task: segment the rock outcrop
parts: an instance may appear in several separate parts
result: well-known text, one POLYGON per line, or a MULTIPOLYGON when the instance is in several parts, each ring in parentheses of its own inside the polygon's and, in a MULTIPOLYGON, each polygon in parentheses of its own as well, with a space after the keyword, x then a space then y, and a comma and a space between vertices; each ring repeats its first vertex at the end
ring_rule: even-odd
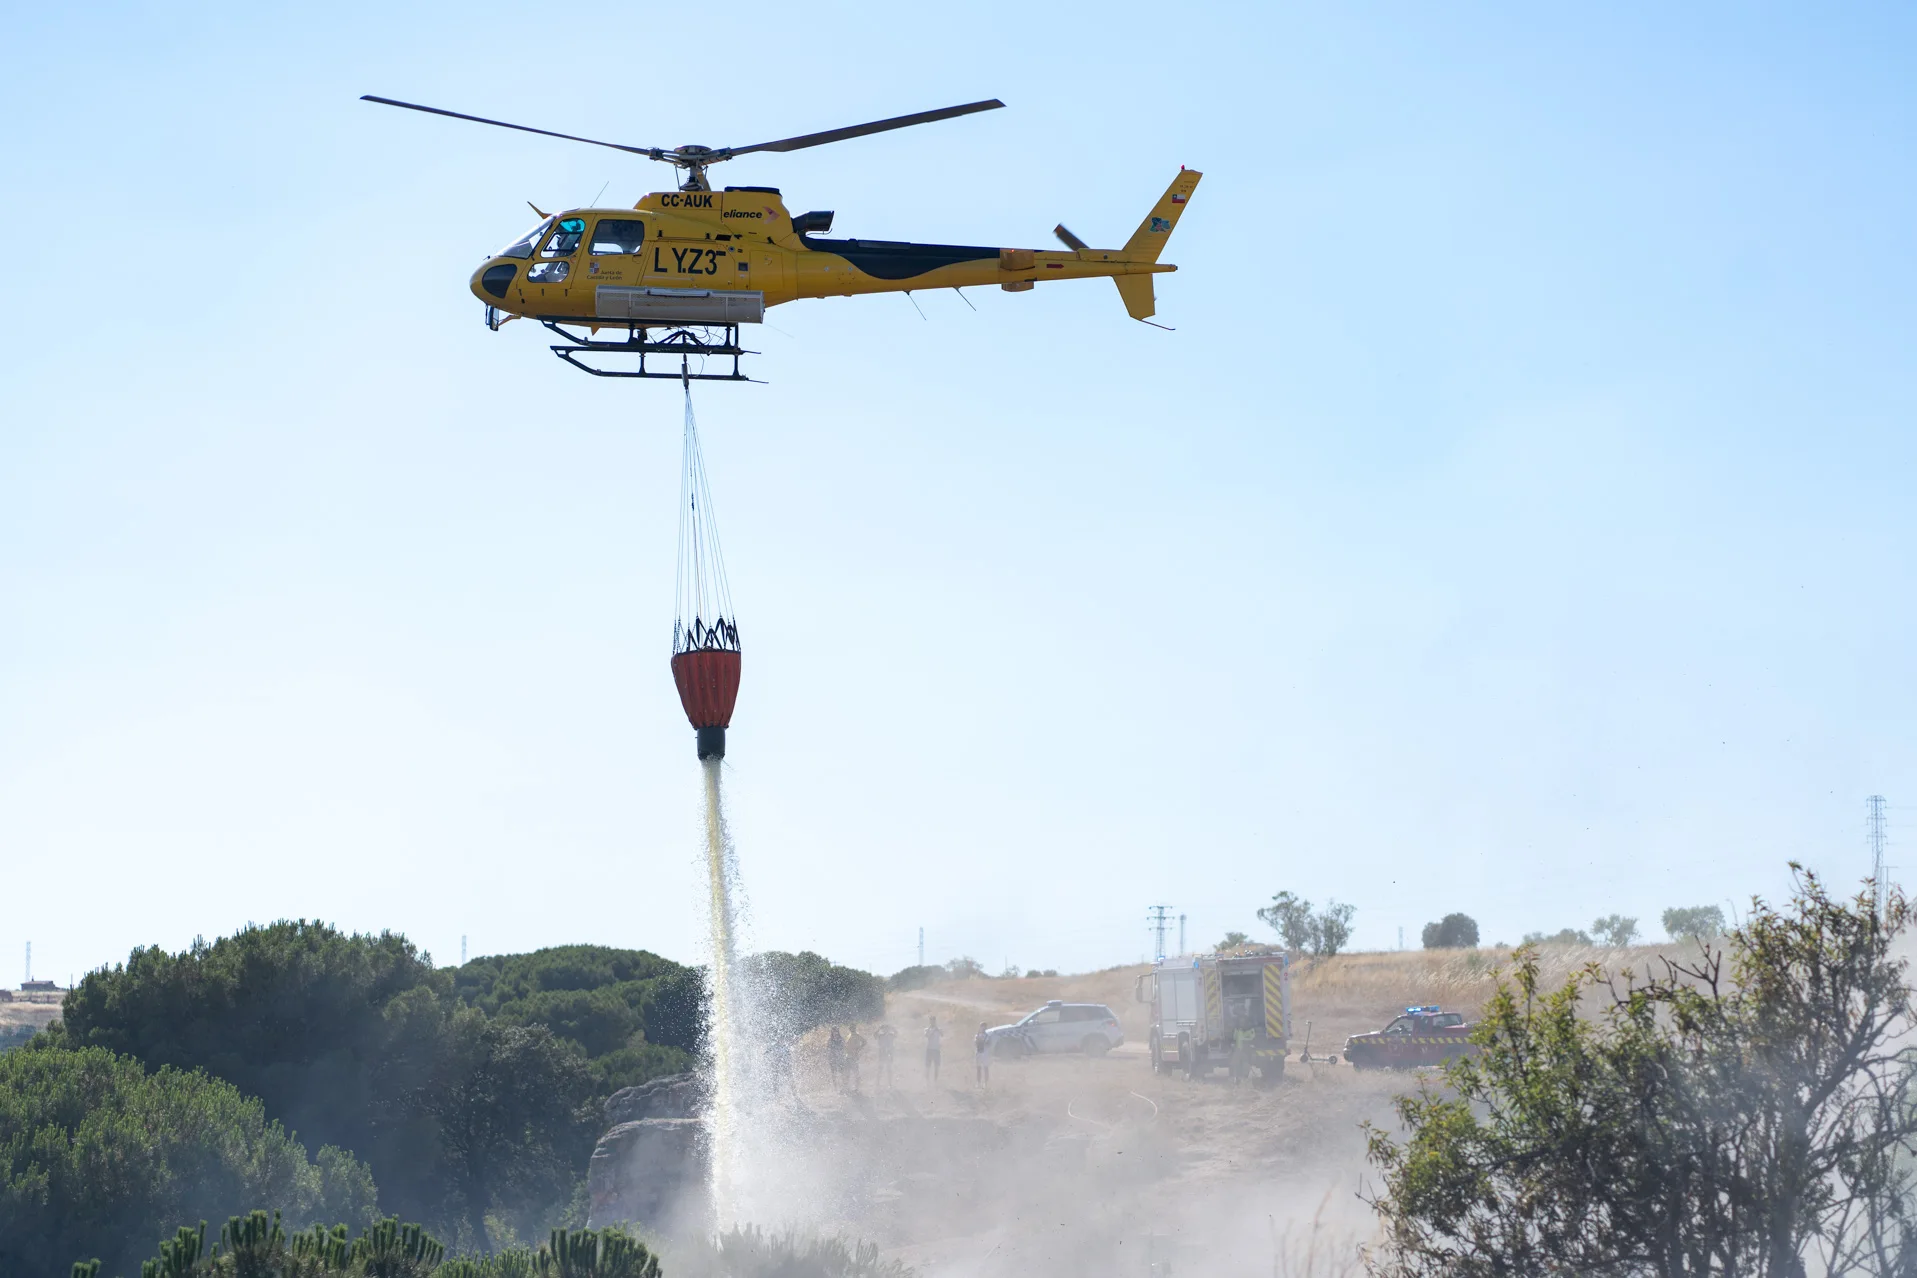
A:
POLYGON ((605 1102, 604 1111, 608 1126, 654 1118, 694 1118, 702 1114, 706 1101, 705 1079, 694 1073, 682 1073, 662 1077, 617 1091, 605 1102))
POLYGON ((628 1223, 666 1234, 703 1230, 709 1216, 705 1127, 699 1116, 705 1104, 705 1088, 699 1075, 680 1073, 619 1090, 606 1102, 605 1111, 610 1127, 597 1143, 589 1164, 588 1185, 591 1200, 590 1227, 628 1223))

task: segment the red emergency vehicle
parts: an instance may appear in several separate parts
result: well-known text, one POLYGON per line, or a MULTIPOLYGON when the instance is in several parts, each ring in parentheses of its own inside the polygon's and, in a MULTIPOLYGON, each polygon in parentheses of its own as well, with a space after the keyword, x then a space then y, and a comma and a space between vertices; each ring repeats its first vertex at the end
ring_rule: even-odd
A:
POLYGON ((1409 1007, 1380 1031, 1352 1036, 1346 1042, 1343 1058, 1357 1068, 1408 1068, 1438 1064, 1455 1057, 1477 1054, 1478 1049, 1468 1041, 1471 1030, 1461 1013, 1445 1013, 1436 1005, 1409 1007))

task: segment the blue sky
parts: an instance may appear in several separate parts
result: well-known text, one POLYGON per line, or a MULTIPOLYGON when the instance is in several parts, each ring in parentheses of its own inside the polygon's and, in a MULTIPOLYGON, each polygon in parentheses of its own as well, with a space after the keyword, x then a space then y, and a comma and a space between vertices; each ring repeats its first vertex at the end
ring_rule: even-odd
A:
POLYGON ((1782 889, 1793 857, 1848 883, 1864 871, 1863 796, 1917 794, 1912 598, 1917 16, 1900 7, 1618 6, 1583 13, 1486 6, 734 6, 721 13, 334 4, 44 7, 10 14, 0 211, 16 249, 0 334, 0 957, 30 938, 43 976, 285 915, 405 931, 442 960, 582 939, 698 954, 697 767, 668 674, 680 408, 676 386, 597 382, 562 367, 524 324, 487 333, 465 277, 545 206, 631 203, 669 173, 618 153, 368 106, 370 92, 641 145, 739 144, 996 95, 1009 110, 716 170, 726 182, 776 185, 851 235, 1045 247, 1058 220, 1095 244, 1120 244, 1181 163, 1207 174, 1170 246, 1157 330, 1133 323, 1103 282, 921 296, 795 303, 771 313, 751 385, 694 392, 747 650, 727 781, 757 940, 889 971, 928 954, 1076 969, 1138 959, 1147 905, 1170 903, 1207 943, 1281 889, 1355 904, 1358 944, 1380 948, 1459 908, 1494 938, 1782 889))

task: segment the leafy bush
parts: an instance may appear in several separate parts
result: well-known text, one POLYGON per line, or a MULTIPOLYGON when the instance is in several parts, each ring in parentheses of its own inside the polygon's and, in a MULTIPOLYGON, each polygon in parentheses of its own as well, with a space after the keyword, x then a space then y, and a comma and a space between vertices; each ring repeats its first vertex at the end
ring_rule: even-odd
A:
POLYGON ((661 1077, 689 1072, 694 1066, 694 1057, 681 1049, 635 1040, 626 1046, 587 1062, 599 1092, 607 1096, 625 1087, 638 1085, 661 1077))
POLYGON ((746 979, 757 987, 761 1010, 771 1033, 789 1037, 828 1022, 852 1022, 876 1020, 883 1015, 885 982, 873 974, 833 964, 811 951, 797 954, 770 951, 750 956, 741 963, 746 979))
POLYGON ((1396 1101, 1408 1140, 1371 1128, 1369 1156, 1384 1178, 1376 1200, 1384 1234, 1370 1271, 1388 1278, 1517 1274, 1739 1274, 1775 1278, 1806 1274, 1907 1275, 1917 1270, 1917 1212, 1912 1209, 1909 1152, 1917 1142, 1917 1099, 1907 1044, 1917 1027, 1906 963, 1893 957, 1911 920, 1909 902, 1893 890, 1880 911, 1869 888, 1849 903, 1831 898, 1815 878, 1795 867, 1798 890, 1783 909, 1758 902, 1724 954, 1708 949, 1689 963, 1666 959, 1643 981, 1580 970, 1554 993, 1542 990, 1536 953, 1521 954, 1514 981, 1501 981, 1472 1036, 1482 1054, 1448 1062, 1444 1083, 1396 1101))
POLYGON ((1257 911, 1257 916, 1278 932, 1285 947, 1295 951, 1309 951, 1320 956, 1336 955, 1348 941, 1351 930, 1350 921, 1356 910, 1352 905, 1329 901, 1324 910, 1314 913, 1312 903, 1286 891, 1275 894, 1272 904, 1257 911))
POLYGON ((666 1260, 669 1278, 911 1278, 913 1271, 897 1261, 880 1260, 876 1244, 829 1237, 803 1237, 791 1230, 771 1234, 754 1227, 741 1227, 672 1247, 666 1260))
POLYGON ((282 1203, 295 1222, 316 1219, 367 1221, 374 1215, 375 1186, 367 1168, 336 1148, 322 1148, 316 1160, 277 1123, 268 1120, 261 1102, 206 1074, 165 1068, 148 1073, 138 1061, 98 1048, 64 1050, 43 1041, 0 1057, 0 1274, 53 1274, 79 1256, 102 1257, 111 1272, 119 1272, 173 1221, 220 1216, 262 1199, 282 1203))
POLYGON ((920 989, 936 981, 945 979, 948 974, 945 967, 937 965, 913 965, 900 970, 887 979, 886 986, 891 991, 902 992, 920 989))
POLYGON ((1620 948, 1631 945, 1638 934, 1637 918, 1614 914, 1598 918, 1592 925, 1591 932, 1601 944, 1615 948, 1620 948))
MULTIPOLYGON (((490 1255, 445 1257, 445 1247, 421 1227, 391 1218, 378 1222, 351 1241, 345 1225, 287 1235, 276 1216, 258 1210, 245 1218, 232 1217, 210 1249, 206 1242, 206 1226, 184 1227, 159 1245, 159 1255, 142 1266, 142 1278, 661 1278, 658 1260, 643 1242, 620 1229, 552 1231, 548 1243, 536 1250, 519 1246, 490 1255)), ((73 1267, 74 1278, 97 1278, 98 1262, 73 1267)))
POLYGON ((636 1032, 652 1043, 693 1053, 701 1048, 703 988, 701 973, 649 952, 588 945, 569 945, 529 953, 472 960, 454 973, 455 991, 462 1002, 519 1024, 544 1024, 558 1036, 579 1042, 589 1056, 596 1057, 625 1047, 636 1032))
POLYGON ((1248 944, 1249 938, 1247 934, 1239 931, 1228 931, 1214 948, 1219 951, 1226 951, 1248 944))
POLYGON ((500 1024, 454 998, 449 974, 436 971, 403 937, 346 935, 318 923, 282 921, 175 954, 140 948, 121 966, 90 973, 66 1001, 64 1029, 50 1039, 131 1054, 151 1065, 202 1070, 260 1098, 266 1115, 312 1140, 352 1150, 372 1167, 384 1205, 465 1241, 484 1242, 490 1212, 518 1220, 549 1219, 571 1197, 595 1137, 592 1107, 601 1087, 578 1047, 555 1038, 545 1026, 500 1024))
POLYGON ((1314 929, 1311 903, 1282 890, 1275 895, 1271 904, 1258 910, 1256 915, 1279 933, 1282 944, 1288 949, 1299 952, 1309 949, 1314 939, 1314 929))
POLYGON ((1715 905, 1680 907, 1663 910, 1661 922, 1667 935, 1674 940, 1708 942, 1723 934, 1726 927, 1723 910, 1715 905))
POLYGON ((1520 943, 1529 946, 1545 945, 1560 946, 1591 946, 1593 942, 1591 937, 1583 931, 1567 927, 1553 934, 1538 932, 1525 933, 1520 943))
POLYGON ((1462 912, 1454 912, 1445 916, 1437 922, 1427 923, 1422 930, 1422 944, 1424 949, 1442 949, 1475 948, 1479 942, 1479 928, 1475 920, 1462 912))

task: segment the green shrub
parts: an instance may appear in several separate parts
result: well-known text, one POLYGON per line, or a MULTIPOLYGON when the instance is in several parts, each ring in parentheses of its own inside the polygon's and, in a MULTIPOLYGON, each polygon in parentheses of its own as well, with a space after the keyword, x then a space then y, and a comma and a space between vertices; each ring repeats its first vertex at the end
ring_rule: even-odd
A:
MULTIPOLYGON (((321 923, 279 921, 173 955, 157 949, 136 949, 124 965, 90 973, 66 1001, 64 1031, 51 1039, 120 1051, 152 1065, 204 1070, 261 1099, 267 1116, 315 1141, 356 1151, 378 1178, 383 1205, 463 1243, 483 1244, 487 1214, 544 1222, 569 1202, 597 1134, 594 1102, 604 1095, 581 1050, 541 1025, 502 1024, 455 998, 452 975, 438 970, 402 936, 346 935, 321 923)), ((247 1195, 252 1200, 289 1201, 281 1195, 247 1195)))
POLYGON ((672 1245, 666 1260, 669 1278, 911 1278, 914 1271, 899 1262, 880 1259, 877 1244, 831 1237, 803 1237, 790 1229, 773 1234, 750 1226, 726 1231, 714 1237, 672 1245))
POLYGON ((794 1036, 820 1024, 876 1020, 883 1015, 885 982, 873 974, 834 964, 813 952, 790 953, 771 951, 749 956, 742 964, 747 979, 758 988, 762 1015, 770 1022, 769 1032, 794 1036))
POLYGON ((1522 937, 1521 944, 1527 946, 1549 945, 1554 946, 1591 946, 1593 942, 1591 936, 1581 930, 1567 927, 1553 934, 1538 932, 1527 933, 1522 937))
POLYGON ((1477 922, 1469 916, 1460 912, 1452 912, 1436 922, 1427 923, 1422 930, 1421 940, 1424 949, 1475 948, 1479 943, 1479 930, 1477 922))
POLYGON ((23 1046, 39 1032, 39 1027, 30 1023, 0 1026, 0 1052, 4 1052, 23 1046))
POLYGON ((0 1274, 52 1274, 78 1257, 101 1257, 110 1273, 118 1273, 173 1221, 223 1216, 250 1202, 280 1202, 297 1222, 320 1218, 366 1221, 373 1215, 375 1190, 367 1168, 336 1149, 323 1149, 317 1162, 278 1123, 267 1121, 261 1102, 201 1073, 162 1069, 149 1073, 138 1062, 98 1048, 71 1051, 38 1044, 0 1057, 0 1274))
POLYGON ((701 973, 646 951, 572 944, 523 954, 475 959, 454 973, 454 990, 461 1001, 515 1024, 543 1024, 556 1035, 577 1042, 593 1058, 623 1048, 637 1032, 649 1043, 695 1053, 702 1046, 703 985, 701 973))
POLYGON ((896 992, 905 992, 919 989, 947 977, 946 968, 938 965, 914 965, 900 970, 886 980, 886 989, 896 992))
MULTIPOLYGON (((379 1221, 350 1242, 344 1226, 285 1235, 278 1216, 255 1210, 248 1218, 232 1217, 209 1248, 206 1225, 183 1227, 159 1245, 159 1255, 141 1264, 141 1278, 661 1278, 659 1261, 642 1241, 621 1229, 551 1231, 548 1243, 537 1250, 519 1246, 490 1255, 446 1257, 443 1245, 417 1224, 402 1224, 396 1217, 379 1221)), ((72 1278, 98 1278, 99 1260, 74 1264, 72 1278)))
POLYGON ((1722 908, 1716 904, 1692 907, 1676 907, 1664 910, 1660 919, 1668 936, 1674 940, 1683 941, 1710 942, 1726 931, 1726 922, 1722 908))

